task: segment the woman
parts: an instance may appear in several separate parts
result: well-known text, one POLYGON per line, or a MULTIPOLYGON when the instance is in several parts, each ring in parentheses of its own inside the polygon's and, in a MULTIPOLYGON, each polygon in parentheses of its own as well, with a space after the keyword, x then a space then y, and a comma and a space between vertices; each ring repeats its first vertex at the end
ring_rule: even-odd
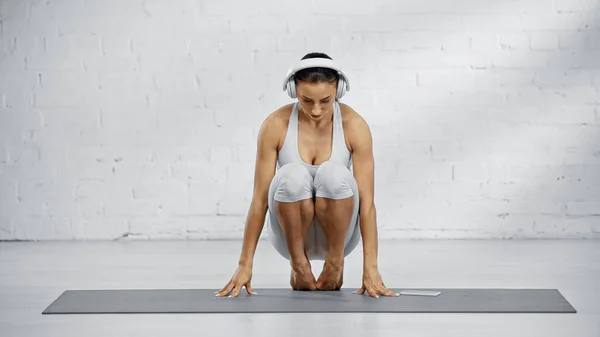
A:
POLYGON ((300 64, 289 72, 283 86, 291 98, 298 98, 297 102, 283 106, 269 115, 262 124, 258 137, 253 196, 246 223, 239 265, 231 280, 215 296, 237 297, 243 286, 252 295, 251 280, 254 253, 268 212, 269 238, 275 249, 285 258, 290 260, 291 268, 290 286, 295 290, 339 290, 343 283, 344 258, 355 249, 362 235, 363 245, 363 284, 357 294, 367 293, 372 297, 397 295, 385 287, 378 269, 377 258, 378 244, 374 198, 374 164, 370 129, 364 119, 347 105, 337 102, 349 88, 348 78, 326 53, 309 53, 301 59, 300 64), (323 270, 317 279, 312 273, 310 260, 325 260, 323 270))

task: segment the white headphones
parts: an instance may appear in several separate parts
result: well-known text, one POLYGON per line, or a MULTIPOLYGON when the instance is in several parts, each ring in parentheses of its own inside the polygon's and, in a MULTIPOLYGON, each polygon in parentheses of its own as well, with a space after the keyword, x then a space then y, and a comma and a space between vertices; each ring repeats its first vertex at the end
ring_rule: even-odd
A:
POLYGON ((283 85, 283 90, 287 92, 290 98, 296 98, 296 88, 294 75, 299 71, 304 69, 318 67, 328 68, 337 71, 339 75, 339 80, 337 84, 337 88, 336 99, 341 99, 350 88, 349 80, 343 71, 331 59, 323 58, 311 58, 302 60, 294 67, 289 70, 283 85))

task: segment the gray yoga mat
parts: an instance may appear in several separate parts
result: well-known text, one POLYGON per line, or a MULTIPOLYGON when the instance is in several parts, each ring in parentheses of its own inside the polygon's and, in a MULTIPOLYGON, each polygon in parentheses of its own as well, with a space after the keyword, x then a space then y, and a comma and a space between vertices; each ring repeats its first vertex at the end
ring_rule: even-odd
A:
MULTIPOLYGON (((42 314, 165 313, 268 313, 351 312, 408 313, 576 313, 574 307, 555 289, 416 289, 440 291, 440 295, 434 297, 402 295, 398 297, 387 297, 371 298, 367 295, 352 294, 355 289, 343 289, 339 291, 294 291, 288 288, 278 289, 254 289, 259 294, 250 296, 243 289, 238 298, 214 297, 215 289, 147 289, 87 290, 68 290, 64 292, 44 310, 42 314)), ((391 289, 397 293, 403 289, 391 289)))

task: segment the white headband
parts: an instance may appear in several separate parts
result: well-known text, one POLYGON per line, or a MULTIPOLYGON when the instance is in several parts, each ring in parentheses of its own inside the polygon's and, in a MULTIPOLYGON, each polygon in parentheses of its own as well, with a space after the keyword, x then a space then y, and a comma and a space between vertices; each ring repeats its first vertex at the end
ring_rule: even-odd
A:
POLYGON ((287 75, 284 81, 283 88, 284 91, 287 90, 288 83, 292 77, 299 71, 304 69, 311 68, 319 67, 328 68, 337 71, 340 76, 344 80, 345 84, 345 91, 350 91, 350 86, 349 81, 347 77, 343 71, 336 64, 333 60, 325 58, 311 58, 302 60, 294 67, 289 70, 287 75))

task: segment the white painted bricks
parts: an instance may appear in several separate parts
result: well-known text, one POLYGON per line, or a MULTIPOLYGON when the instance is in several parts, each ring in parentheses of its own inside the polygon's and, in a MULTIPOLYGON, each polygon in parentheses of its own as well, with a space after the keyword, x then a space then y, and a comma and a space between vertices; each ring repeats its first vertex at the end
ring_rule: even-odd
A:
POLYGON ((257 132, 263 119, 278 107, 289 102, 280 85, 289 66, 309 51, 327 52, 346 68, 353 88, 344 99, 368 121, 373 132, 376 167, 376 200, 380 238, 600 238, 600 2, 596 0, 445 1, 308 1, 160 0, 144 1, 68 0, 43 2, 25 1, 0 1, 0 240, 241 239, 252 192, 257 132))

